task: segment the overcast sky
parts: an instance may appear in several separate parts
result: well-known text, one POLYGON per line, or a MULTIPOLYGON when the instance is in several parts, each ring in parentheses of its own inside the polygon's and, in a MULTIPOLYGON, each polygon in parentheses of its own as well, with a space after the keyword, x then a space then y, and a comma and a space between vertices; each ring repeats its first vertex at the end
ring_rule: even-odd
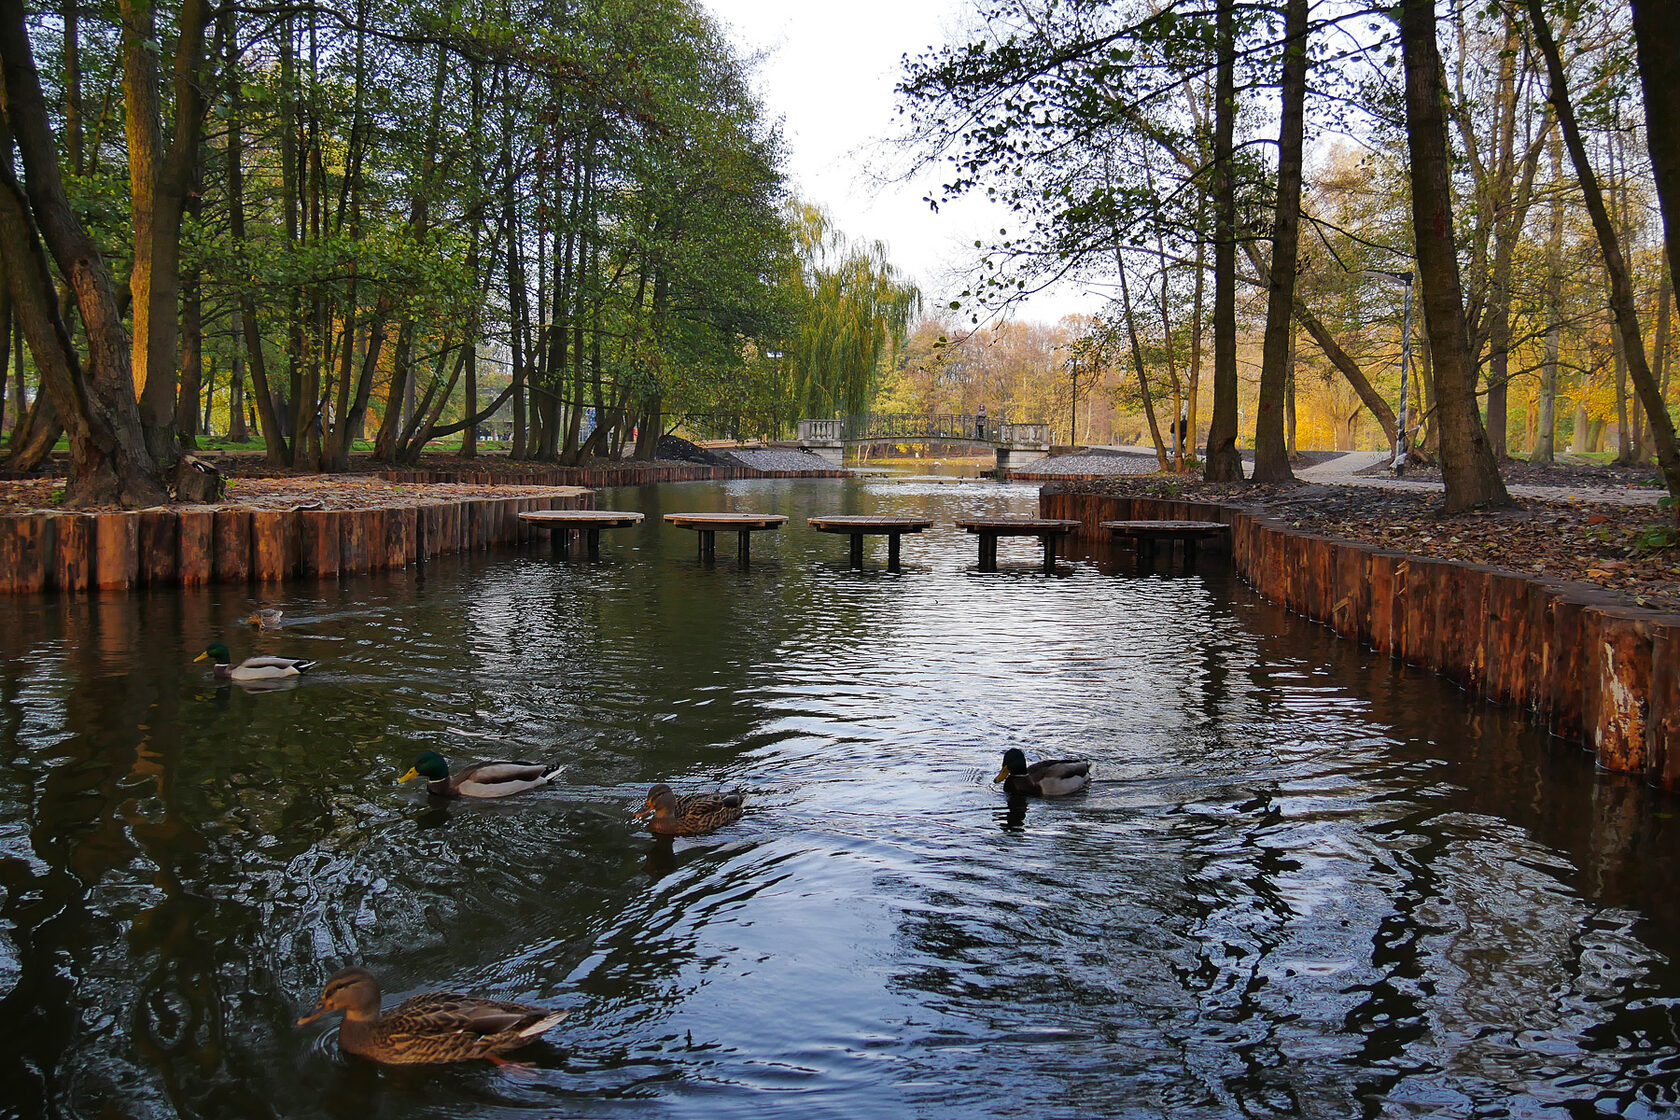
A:
MULTIPOLYGON (((783 119, 793 190, 827 210, 849 237, 885 240, 896 264, 922 286, 930 311, 944 306, 963 289, 959 273, 974 261, 974 239, 996 232, 1003 221, 978 200, 931 212, 923 199, 938 182, 879 183, 873 174, 893 162, 880 143, 893 134, 897 120, 894 87, 902 72, 901 58, 945 41, 947 28, 959 26, 967 6, 962 0, 855 0, 848 4, 789 2, 785 0, 704 0, 730 30, 744 55, 758 58, 758 89, 771 115, 783 119)), ((1019 317, 1050 320, 1093 303, 1074 292, 1036 299, 1019 317)))

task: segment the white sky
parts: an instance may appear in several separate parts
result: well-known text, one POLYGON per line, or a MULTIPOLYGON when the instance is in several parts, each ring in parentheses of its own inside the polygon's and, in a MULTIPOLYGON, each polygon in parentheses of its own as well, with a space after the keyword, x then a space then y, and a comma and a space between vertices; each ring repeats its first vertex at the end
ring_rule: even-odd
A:
MULTIPOLYGON (((893 158, 880 144, 897 129, 895 86, 902 72, 901 57, 946 41, 946 28, 958 25, 967 6, 964 0, 854 0, 847 4, 773 0, 704 0, 732 33, 741 52, 757 59, 758 90, 771 116, 783 118, 791 185, 801 197, 826 209, 851 239, 879 239, 888 243, 893 261, 922 287, 929 312, 945 307, 963 288, 961 275, 975 260, 974 240, 995 234, 1008 220, 979 200, 967 200, 933 214, 922 199, 937 186, 937 180, 879 183, 871 173, 889 165, 893 158)), ((1101 302, 1076 292, 1039 295, 1016 317, 1051 321, 1071 311, 1089 309, 1101 302)))

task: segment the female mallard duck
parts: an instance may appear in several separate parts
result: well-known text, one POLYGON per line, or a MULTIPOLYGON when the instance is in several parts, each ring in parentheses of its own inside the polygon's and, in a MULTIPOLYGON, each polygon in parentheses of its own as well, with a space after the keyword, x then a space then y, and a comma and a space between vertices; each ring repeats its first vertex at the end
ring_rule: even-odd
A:
POLYGON ((567 1016, 568 1012, 453 993, 429 993, 413 996, 382 1016, 380 989, 370 972, 356 966, 337 971, 327 982, 315 1012, 298 1020, 299 1027, 333 1011, 346 1012, 337 1040, 344 1051, 375 1061, 390 1064, 436 1063, 486 1059, 503 1065, 499 1054, 528 1044, 567 1016))
POLYGON ((260 630, 278 628, 284 613, 280 609, 270 608, 260 608, 255 610, 243 620, 245 624, 252 626, 260 630))
POLYGON ((269 656, 257 656, 246 659, 237 666, 230 666, 230 652, 224 644, 218 642, 211 645, 193 660, 215 659, 214 674, 217 679, 231 680, 236 682, 273 680, 297 676, 315 667, 317 662, 312 660, 269 656))
POLYGON ((646 827, 656 836, 686 836, 704 834, 739 820, 744 812, 744 799, 741 793, 693 793, 679 797, 664 783, 650 789, 645 806, 633 815, 638 819, 650 818, 646 827))
POLYGON ((546 784, 563 772, 564 767, 552 767, 520 761, 489 761, 468 766, 451 776, 447 761, 435 752, 425 751, 418 756, 413 767, 400 777, 399 782, 406 782, 417 777, 427 778, 427 789, 431 794, 447 797, 499 798, 522 792, 546 784))
POLYGON ((1083 791, 1089 784, 1089 762, 1084 760, 1043 760, 1028 766, 1023 751, 1011 747, 1003 756, 1002 767, 993 782, 1003 782, 1005 791, 1011 794, 1051 797, 1063 796, 1083 791))

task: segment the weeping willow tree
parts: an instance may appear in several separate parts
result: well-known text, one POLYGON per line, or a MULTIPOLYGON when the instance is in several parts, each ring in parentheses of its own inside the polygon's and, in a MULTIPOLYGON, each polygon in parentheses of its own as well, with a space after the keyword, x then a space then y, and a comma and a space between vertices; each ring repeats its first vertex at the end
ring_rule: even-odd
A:
POLYGON ((890 366, 921 309, 921 293, 888 261, 886 244, 876 241, 852 243, 818 207, 794 202, 788 215, 801 261, 795 280, 797 315, 794 336, 786 343, 784 359, 791 375, 793 418, 860 414, 866 412, 882 371, 890 366))

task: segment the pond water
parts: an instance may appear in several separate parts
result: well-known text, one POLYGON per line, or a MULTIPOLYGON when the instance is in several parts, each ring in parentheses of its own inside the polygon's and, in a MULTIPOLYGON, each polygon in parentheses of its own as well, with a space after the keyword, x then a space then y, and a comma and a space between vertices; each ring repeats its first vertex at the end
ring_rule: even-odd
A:
POLYGON ((1003 543, 1000 573, 978 574, 974 540, 945 526, 904 541, 905 571, 888 574, 876 539, 865 571, 847 570, 845 540, 808 531, 805 515, 884 511, 937 517, 1035 511, 1036 489, 990 483, 890 479, 744 482, 604 492, 601 506, 645 511, 641 529, 605 534, 601 562, 552 560, 543 546, 448 559, 408 572, 279 590, 285 628, 259 636, 237 625, 253 600, 231 588, 0 604, 0 1109, 24 1117, 921 1117, 1584 1116, 1680 1112, 1675 805, 1435 678, 1400 668, 1258 599, 1227 574, 1134 576, 1115 558, 1089 553, 1044 576, 1032 542, 1003 543), (330 1021, 295 1027, 335 968, 368 966, 391 1002, 419 991, 453 988, 571 1009, 570 1017, 520 1056, 529 1066, 383 1069, 340 1055, 330 1021), (518 756, 565 764, 554 786, 500 803, 441 803, 394 779, 427 747, 456 760, 518 756), (628 817, 658 780, 686 789, 743 787, 748 815, 712 837, 655 844, 628 817), (693 534, 663 526, 661 513, 722 508, 788 513, 788 529, 755 538, 751 564, 698 562, 693 534), (1087 756, 1097 781, 1083 797, 1011 806, 989 781, 1011 745, 1035 757, 1087 756), (216 687, 194 655, 218 636, 234 647, 319 658, 320 668, 292 690, 216 687))

